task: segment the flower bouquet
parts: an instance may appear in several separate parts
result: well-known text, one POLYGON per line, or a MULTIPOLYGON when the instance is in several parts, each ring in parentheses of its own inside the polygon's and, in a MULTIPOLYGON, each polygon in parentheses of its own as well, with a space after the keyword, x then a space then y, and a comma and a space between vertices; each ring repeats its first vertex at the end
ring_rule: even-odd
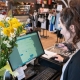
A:
MULTIPOLYGON (((23 29, 23 24, 18 21, 18 19, 10 17, 6 17, 6 18, 0 21, 0 69, 5 66, 10 54, 12 53, 12 50, 14 46, 17 46, 16 41, 17 36, 19 36, 23 29)), ((0 78, 0 80, 1 80, 1 79, 0 78)))

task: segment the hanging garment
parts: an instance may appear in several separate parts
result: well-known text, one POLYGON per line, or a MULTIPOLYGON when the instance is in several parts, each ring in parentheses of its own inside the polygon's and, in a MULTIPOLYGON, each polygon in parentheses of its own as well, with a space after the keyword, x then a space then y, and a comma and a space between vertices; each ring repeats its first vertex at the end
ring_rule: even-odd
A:
POLYGON ((56 18, 53 31, 56 29, 57 30, 60 28, 59 23, 60 13, 56 13, 56 18))
POLYGON ((49 31, 53 31, 54 29, 54 28, 55 16, 52 16, 51 21, 50 19, 49 31))
POLYGON ((44 20, 41 24, 41 28, 44 29, 46 29, 46 20, 44 20))
POLYGON ((34 27, 37 27, 38 17, 37 15, 34 15, 34 27))
POLYGON ((49 14, 48 17, 49 22, 50 21, 52 17, 52 14, 49 14))
POLYGON ((37 27, 40 27, 41 29, 41 22, 39 20, 37 23, 37 27))
POLYGON ((50 20, 46 19, 46 30, 49 30, 49 21, 50 20))

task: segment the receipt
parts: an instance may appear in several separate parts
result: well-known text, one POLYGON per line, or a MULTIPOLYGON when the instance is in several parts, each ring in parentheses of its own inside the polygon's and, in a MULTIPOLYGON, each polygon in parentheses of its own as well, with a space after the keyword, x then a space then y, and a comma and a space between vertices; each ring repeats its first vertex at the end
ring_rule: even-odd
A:
POLYGON ((49 59, 52 57, 53 57, 58 53, 56 53, 49 51, 45 50, 45 54, 42 55, 42 57, 49 59))
POLYGON ((20 80, 24 78, 25 78, 25 74, 22 67, 21 67, 17 69, 16 68, 16 72, 19 74, 17 76, 18 80, 20 80))

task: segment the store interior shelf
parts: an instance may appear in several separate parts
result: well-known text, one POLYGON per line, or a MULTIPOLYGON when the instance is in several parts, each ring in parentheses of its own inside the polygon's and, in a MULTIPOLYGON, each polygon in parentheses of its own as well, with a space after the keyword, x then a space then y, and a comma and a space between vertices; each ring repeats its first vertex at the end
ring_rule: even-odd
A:
POLYGON ((16 5, 18 6, 13 6, 13 15, 27 15, 28 14, 30 9, 30 5, 16 5))

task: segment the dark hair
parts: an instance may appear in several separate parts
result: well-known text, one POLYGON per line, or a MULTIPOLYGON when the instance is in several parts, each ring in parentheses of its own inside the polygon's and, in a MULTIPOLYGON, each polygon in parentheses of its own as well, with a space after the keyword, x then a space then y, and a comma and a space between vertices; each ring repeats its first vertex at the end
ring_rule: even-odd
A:
POLYGON ((75 9, 80 15, 80 0, 70 0, 69 4, 70 8, 71 8, 75 9))
POLYGON ((72 7, 71 8, 67 8, 63 9, 63 12, 62 10, 60 17, 61 17, 61 21, 65 26, 66 28, 70 33, 72 37, 72 31, 70 29, 70 25, 74 25, 76 35, 75 35, 73 39, 73 43, 75 44, 80 41, 80 17, 78 11, 74 10, 76 9, 72 7))

